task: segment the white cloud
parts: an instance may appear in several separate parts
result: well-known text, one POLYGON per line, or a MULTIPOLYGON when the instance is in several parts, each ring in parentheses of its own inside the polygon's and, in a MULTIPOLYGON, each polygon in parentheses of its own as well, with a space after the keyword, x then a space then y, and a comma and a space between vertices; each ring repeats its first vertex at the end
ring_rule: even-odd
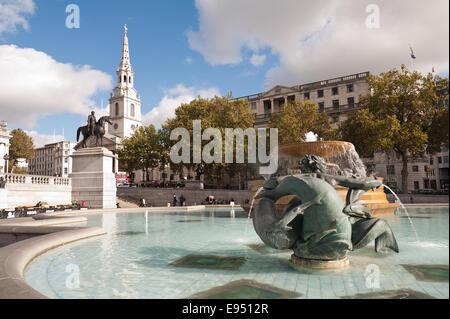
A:
POLYGON ((185 58, 185 62, 188 64, 191 64, 195 61, 190 57, 189 56, 185 58))
POLYGON ((175 116, 175 111, 181 104, 190 102, 200 96, 203 98, 212 98, 221 94, 217 88, 211 88, 201 89, 193 87, 186 87, 182 84, 178 84, 177 86, 166 91, 164 96, 157 107, 155 107, 143 116, 143 121, 145 125, 153 124, 158 129, 166 120, 175 116))
POLYGON ((437 72, 448 72, 449 42, 448 38, 449 22, 449 0, 437 0, 426 2, 419 0, 393 0, 376 2, 380 9, 380 29, 371 29, 366 26, 366 20, 370 13, 366 12, 366 7, 374 1, 334 0, 320 1, 298 0, 243 0, 239 1, 219 0, 195 0, 199 18, 199 30, 187 32, 189 44, 192 49, 202 54, 207 62, 213 65, 236 64, 243 62, 247 52, 255 54, 263 50, 279 57, 279 64, 268 71, 265 80, 266 89, 278 84, 292 85, 325 79, 331 77, 367 71, 378 73, 403 64, 410 66, 409 53, 409 43, 414 48, 417 58, 414 62, 414 68, 428 73, 434 64, 437 72))
POLYGON ((2 73, 0 80, 0 119, 6 120, 13 125, 30 128, 34 126, 39 116, 67 113, 85 115, 89 113, 90 107, 95 104, 90 98, 99 91, 112 89, 112 77, 104 72, 93 69, 89 66, 75 66, 71 64, 61 63, 56 61, 46 53, 37 51, 31 48, 19 48, 13 45, 0 45, 0 69, 2 73))
POLYGON ((17 26, 22 26, 26 31, 29 27, 29 25, 26 16, 33 14, 35 9, 35 5, 33 0, 0 0, 0 35, 5 32, 14 32, 17 30, 17 26))
POLYGON ((253 54, 251 58, 250 59, 250 63, 255 66, 262 66, 264 63, 266 59, 266 55, 263 55, 253 54))
POLYGON ((59 134, 54 134, 56 135, 50 134, 43 134, 33 130, 29 131, 25 130, 25 133, 28 135, 33 139, 35 148, 43 147, 44 145, 56 142, 59 142, 64 140, 64 136, 59 134))

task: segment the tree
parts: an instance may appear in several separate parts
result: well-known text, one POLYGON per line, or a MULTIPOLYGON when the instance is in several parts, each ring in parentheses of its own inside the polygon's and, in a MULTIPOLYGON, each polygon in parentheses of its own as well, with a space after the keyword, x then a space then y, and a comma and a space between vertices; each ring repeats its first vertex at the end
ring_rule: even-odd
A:
POLYGON ((303 102, 298 100, 282 105, 281 112, 272 114, 269 121, 269 127, 278 128, 279 141, 280 145, 304 141, 305 134, 312 131, 321 138, 327 140, 332 140, 338 138, 337 132, 331 127, 328 116, 325 112, 318 112, 318 105, 307 100, 303 102))
POLYGON ((29 136, 20 128, 12 130, 10 134, 13 137, 10 139, 9 156, 10 157, 9 164, 9 170, 11 171, 16 160, 16 159, 21 158, 31 159, 35 157, 35 150, 33 139, 29 136))
MULTIPOLYGON (((222 163, 214 163, 208 164, 203 161, 200 163, 180 163, 179 165, 171 163, 171 168, 180 171, 183 167, 195 171, 198 176, 203 174, 208 178, 218 180, 224 170, 231 176, 241 172, 248 165, 237 163, 225 163, 224 157, 225 139, 225 128, 240 128, 244 130, 248 128, 252 128, 254 123, 254 116, 250 109, 249 104, 247 100, 234 100, 230 93, 228 96, 220 97, 216 96, 211 99, 206 99, 199 97, 189 103, 183 104, 176 109, 174 118, 167 120, 162 129, 166 135, 165 140, 170 149, 177 141, 169 141, 170 132, 177 128, 186 128, 192 137, 193 135, 193 120, 201 120, 202 131, 208 128, 216 128, 220 131, 222 139, 222 163)), ((193 148, 193 143, 191 143, 190 155, 192 160, 193 148)), ((208 144, 210 141, 202 141, 202 150, 204 145, 208 144)))
POLYGON ((159 141, 160 136, 153 125, 145 126, 141 126, 135 131, 131 137, 123 139, 121 147, 118 151, 119 160, 121 164, 129 173, 139 169, 143 170, 146 180, 148 180, 148 169, 158 167, 161 151, 161 145, 159 141))
POLYGON ((407 193, 408 172, 407 168, 409 157, 421 154, 428 150, 432 152, 439 148, 445 141, 445 134, 442 134, 442 127, 440 121, 443 115, 439 102, 442 97, 439 91, 442 87, 448 86, 448 79, 442 79, 429 74, 425 76, 416 71, 411 72, 403 64, 400 70, 393 69, 378 76, 371 74, 367 80, 372 93, 360 98, 360 110, 350 115, 348 119, 340 124, 339 131, 343 139, 353 143, 358 153, 364 156, 372 156, 376 152, 389 152, 393 151, 402 159, 402 184, 403 192, 407 193), (432 135, 432 131, 439 132, 432 135), (437 83, 441 83, 438 87, 437 83))

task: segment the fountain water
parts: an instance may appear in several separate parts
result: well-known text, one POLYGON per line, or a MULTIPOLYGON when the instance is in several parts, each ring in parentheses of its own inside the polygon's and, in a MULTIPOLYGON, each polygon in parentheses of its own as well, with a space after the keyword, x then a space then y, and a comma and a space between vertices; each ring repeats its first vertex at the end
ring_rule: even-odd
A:
POLYGON ((410 223, 416 238, 417 242, 420 243, 420 240, 416 229, 405 206, 402 203, 400 199, 396 193, 388 186, 384 184, 383 183, 383 187, 386 187, 394 196, 399 203, 401 208, 403 209, 410 223))
POLYGON ((248 219, 252 218, 251 217, 251 213, 254 203, 256 196, 263 190, 265 189, 262 187, 260 187, 256 192, 254 196, 253 197, 250 207, 248 215, 248 219))

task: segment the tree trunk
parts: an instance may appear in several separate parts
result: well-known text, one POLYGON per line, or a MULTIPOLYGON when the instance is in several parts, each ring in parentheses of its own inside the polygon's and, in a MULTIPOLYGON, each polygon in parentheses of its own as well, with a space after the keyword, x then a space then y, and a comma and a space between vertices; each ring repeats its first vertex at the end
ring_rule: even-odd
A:
POLYGON ((402 173, 401 171, 402 179, 402 190, 404 194, 407 194, 408 192, 408 171, 407 167, 408 161, 407 155, 408 154, 404 153, 402 155, 401 153, 402 161, 402 173))

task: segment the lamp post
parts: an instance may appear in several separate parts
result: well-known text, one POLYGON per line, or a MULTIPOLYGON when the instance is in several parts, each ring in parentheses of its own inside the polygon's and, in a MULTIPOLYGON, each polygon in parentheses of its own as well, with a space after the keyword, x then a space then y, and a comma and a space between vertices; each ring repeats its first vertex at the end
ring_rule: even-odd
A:
POLYGON ((9 155, 7 154, 4 155, 5 165, 5 173, 8 173, 9 155))

